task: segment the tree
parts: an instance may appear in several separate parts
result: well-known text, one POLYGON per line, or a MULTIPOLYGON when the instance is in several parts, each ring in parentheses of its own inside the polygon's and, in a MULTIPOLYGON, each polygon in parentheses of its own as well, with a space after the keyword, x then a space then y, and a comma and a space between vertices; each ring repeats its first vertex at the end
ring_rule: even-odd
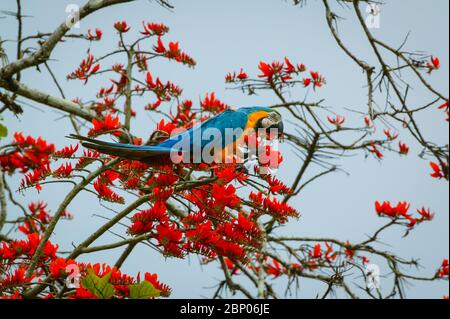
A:
MULTIPOLYGON (((18 132, 0 148, 0 240, 0 296, 6 298, 143 298, 169 297, 172 288, 159 282, 157 275, 146 273, 143 279, 124 274, 119 270, 137 245, 143 244, 160 252, 161 257, 185 258, 189 255, 199 255, 204 263, 218 263, 224 274, 213 297, 220 298, 228 291, 250 298, 278 298, 271 284, 272 279, 288 278, 287 292, 296 291, 299 281, 305 278, 324 283, 327 288, 317 294, 325 299, 341 289, 349 298, 406 298, 405 281, 434 281, 448 279, 448 259, 424 277, 413 276, 408 270, 419 265, 418 260, 408 260, 385 249, 380 243, 385 230, 401 227, 407 235, 422 224, 433 220, 432 209, 411 206, 408 202, 391 203, 386 201, 367 204, 375 216, 386 219, 386 224, 367 238, 355 243, 326 237, 310 238, 284 236, 282 226, 302 215, 289 203, 309 185, 340 170, 336 162, 348 155, 362 152, 381 161, 386 151, 408 158, 409 146, 399 140, 400 133, 409 134, 423 150, 422 157, 431 166, 430 177, 448 182, 448 146, 429 141, 421 130, 420 114, 441 109, 448 118, 448 98, 427 81, 442 67, 437 57, 407 51, 390 45, 375 37, 368 26, 361 10, 369 1, 323 1, 325 20, 337 44, 364 74, 367 88, 367 110, 360 114, 362 123, 349 125, 348 117, 336 114, 321 101, 290 100, 292 90, 319 90, 326 85, 326 78, 314 68, 289 60, 260 63, 253 77, 247 69, 229 73, 225 79, 228 85, 249 95, 268 90, 279 99, 279 104, 267 106, 278 110, 293 122, 284 136, 290 146, 300 154, 302 162, 293 185, 288 186, 272 174, 282 162, 282 154, 274 148, 271 137, 245 141, 247 151, 259 155, 243 163, 213 164, 165 163, 158 165, 109 156, 71 144, 58 151, 50 142, 18 132), (65 256, 51 237, 59 221, 72 218, 67 209, 86 190, 119 211, 65 256), (338 18, 333 9, 339 2, 356 14, 357 20, 377 60, 372 64, 357 56, 338 33, 338 18), (9 176, 22 179, 20 192, 39 191, 49 183, 70 183, 74 186, 51 216, 46 203, 34 202, 25 207, 16 200, 8 182, 9 176), (81 256, 120 248, 124 250, 114 265, 86 264, 78 261, 81 256), (370 263, 373 258, 383 261, 391 271, 392 289, 386 293, 377 286, 378 270, 370 263), (415 77, 414 87, 429 92, 431 100, 421 106, 409 100, 408 92, 413 83, 406 83, 403 76, 407 71, 415 77), (119 223, 127 226, 120 241, 102 245, 94 244, 119 223), (15 221, 7 220, 9 203, 22 210, 24 215, 15 221), (8 223, 24 235, 26 239, 12 239, 5 230, 8 223), (314 166, 324 169, 307 180, 307 174, 314 166)), ((152 145, 166 139, 176 131, 187 129, 231 108, 210 92, 198 106, 183 97, 183 90, 171 81, 166 81, 149 71, 149 64, 166 59, 194 69, 196 61, 182 50, 178 42, 167 42, 165 36, 170 30, 167 25, 145 22, 141 27, 122 20, 111 24, 120 45, 105 56, 97 56, 94 45, 67 79, 89 85, 92 77, 104 79, 105 83, 91 102, 68 100, 48 62, 65 39, 73 38, 93 44, 102 40, 103 30, 90 30, 85 34, 73 34, 70 26, 89 15, 100 14, 105 7, 127 3, 133 0, 116 0, 90 1, 53 32, 24 36, 22 2, 17 0, 18 39, 16 57, 2 49, 3 66, 0 70, 0 100, 4 106, 0 112, 11 112, 19 116, 24 111, 19 98, 24 98, 64 112, 75 133, 92 137, 109 137, 121 142, 136 145, 152 145), (58 93, 42 92, 23 83, 21 73, 36 68, 46 68, 59 89, 58 93), (163 118, 150 138, 133 135, 132 118, 145 112, 163 118), (169 102, 177 104, 176 112, 170 111, 169 102), (33 51, 27 47, 29 40, 36 44, 33 51), (144 99, 147 106, 138 107, 144 99)), ((5 137, 7 123, 0 125, 0 138, 5 137)), ((168 2, 160 0, 159 5, 172 8, 168 2)), ((294 5, 302 5, 305 1, 294 1, 294 5)))

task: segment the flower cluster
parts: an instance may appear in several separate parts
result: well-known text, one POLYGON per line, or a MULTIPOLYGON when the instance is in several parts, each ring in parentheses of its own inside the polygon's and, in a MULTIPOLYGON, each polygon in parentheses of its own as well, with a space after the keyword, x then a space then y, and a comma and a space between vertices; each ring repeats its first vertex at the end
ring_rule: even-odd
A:
POLYGON ((161 37, 158 37, 157 45, 154 46, 154 51, 159 54, 160 54, 169 59, 171 59, 183 64, 193 67, 197 64, 195 60, 191 57, 185 53, 180 50, 178 42, 170 42, 167 48, 165 44, 164 44, 161 37))
POLYGON ((73 72, 67 76, 68 81, 69 80, 73 80, 77 79, 80 80, 85 81, 85 85, 86 84, 91 76, 97 73, 100 69, 100 64, 94 64, 95 59, 93 55, 89 53, 88 57, 81 62, 79 67, 73 72))
POLYGON ((55 151, 55 146, 46 142, 45 140, 40 137, 36 139, 30 136, 24 137, 22 133, 19 132, 14 134, 14 138, 11 144, 12 149, 4 153, 0 153, 0 166, 2 171, 12 173, 19 169, 21 173, 26 173, 31 170, 41 169, 49 164, 51 160, 51 156, 55 151))
POLYGON ((93 32, 90 28, 88 31, 88 33, 86 37, 89 41, 100 41, 102 39, 103 35, 103 33, 101 29, 97 28, 93 32))
POLYGON ((447 179, 448 181, 449 174, 449 170, 448 165, 435 163, 436 162, 430 162, 430 165, 433 171, 430 176, 436 179, 447 179))
POLYGON ((231 108, 216 98, 216 97, 214 92, 211 93, 206 95, 204 99, 201 102, 201 106, 204 111, 210 112, 214 114, 218 114, 221 113, 227 109, 231 108))
POLYGON ((414 218, 409 212, 411 205, 406 202, 399 202, 396 206, 392 206, 392 204, 388 201, 381 203, 378 200, 375 204, 375 209, 378 215, 384 217, 388 217, 395 221, 402 220, 408 221, 408 227, 413 228, 417 225, 422 223, 426 221, 432 221, 435 215, 428 209, 422 208, 421 210, 417 210, 419 217, 414 218))
POLYGON ((97 136, 110 133, 114 135, 119 136, 121 135, 121 132, 119 132, 121 125, 120 121, 118 117, 111 114, 107 114, 103 119, 93 119, 92 124, 93 124, 93 128, 89 131, 88 135, 91 136, 97 136))
MULTIPOLYGON (((35 233, 42 234, 46 230, 48 225, 53 218, 50 214, 48 210, 48 205, 43 202, 34 202, 27 205, 30 212, 29 216, 26 216, 24 221, 18 228, 18 230, 26 235, 31 235, 35 233)), ((63 212, 60 217, 69 220, 73 219, 73 216, 67 212, 63 212)))
POLYGON ((449 260, 447 259, 445 259, 442 264, 440 268, 437 273, 437 275, 439 278, 443 278, 447 277, 448 279, 449 275, 449 260))
MULTIPOLYGON (((27 234, 27 240, 16 240, 2 243, 0 247, 0 262, 2 269, 0 276, 0 299, 20 299, 30 283, 41 282, 49 273, 53 280, 64 280, 70 275, 72 270, 76 269, 80 277, 80 287, 68 290, 68 296, 73 299, 124 298, 144 298, 169 297, 172 289, 159 281, 157 274, 146 273, 142 281, 139 274, 136 279, 123 273, 116 268, 103 264, 91 264, 79 263, 73 260, 67 260, 58 256, 58 245, 54 245, 50 241, 46 242, 36 270, 27 277, 28 263, 35 254, 42 237, 35 233, 27 234), (97 281, 105 280, 104 289, 100 290, 92 283, 97 281), (146 287, 147 295, 142 295, 142 289, 146 287)), ((41 203, 29 205, 42 211, 36 215, 41 219, 49 219, 48 215, 44 211, 46 206, 41 203)), ((41 296, 48 299, 56 297, 57 292, 50 290, 41 296)))

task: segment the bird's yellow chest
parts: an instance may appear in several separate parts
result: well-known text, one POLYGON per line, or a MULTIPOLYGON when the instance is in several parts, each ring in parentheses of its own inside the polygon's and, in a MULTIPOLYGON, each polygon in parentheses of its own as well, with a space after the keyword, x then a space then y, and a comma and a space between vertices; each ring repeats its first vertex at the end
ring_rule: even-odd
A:
POLYGON ((251 114, 248 118, 247 124, 242 135, 238 138, 235 142, 228 145, 223 149, 220 160, 224 161, 225 160, 233 157, 238 159, 243 158, 243 154, 238 154, 241 152, 239 146, 244 144, 246 137, 253 133, 258 122, 262 119, 268 116, 268 112, 263 111, 259 111, 251 114))

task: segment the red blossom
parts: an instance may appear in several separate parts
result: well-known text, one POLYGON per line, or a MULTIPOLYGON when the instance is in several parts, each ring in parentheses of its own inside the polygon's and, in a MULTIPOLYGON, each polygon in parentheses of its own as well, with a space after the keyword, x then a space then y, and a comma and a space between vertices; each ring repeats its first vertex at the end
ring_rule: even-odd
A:
POLYGON ((179 46, 179 42, 170 42, 168 48, 166 47, 162 41, 161 37, 158 37, 157 45, 153 48, 155 52, 161 54, 167 58, 189 66, 194 67, 196 64, 195 60, 191 57, 185 53, 180 50, 179 46))
POLYGON ((101 29, 97 28, 95 30, 95 35, 90 28, 88 31, 87 38, 90 41, 100 41, 102 39, 103 33, 101 29))
POLYGON ((114 28, 120 33, 128 33, 126 32, 130 31, 131 27, 129 27, 126 21, 119 21, 114 24, 114 28))
POLYGON ((232 73, 234 74, 230 73, 225 78, 227 83, 232 83, 237 81, 235 80, 244 81, 248 79, 248 74, 244 72, 244 71, 242 68, 238 74, 236 72, 232 73))
POLYGON ((142 22, 144 29, 145 30, 140 33, 146 36, 155 36, 155 35, 160 37, 169 32, 169 28, 166 25, 162 24, 152 23, 148 23, 142 22))
POLYGON ((425 221, 432 221, 434 219, 435 215, 435 214, 430 212, 432 211, 423 207, 421 210, 417 210, 417 211, 421 217, 421 218, 420 222, 425 221))
POLYGON ((206 111, 216 114, 220 113, 224 111, 230 107, 228 106, 216 98, 214 91, 213 93, 207 94, 203 101, 201 101, 201 107, 206 111))
POLYGON ((145 276, 145 281, 146 281, 152 284, 157 290, 161 291, 161 296, 164 297, 169 297, 172 291, 172 289, 168 286, 159 282, 157 274, 146 273, 145 276))
POLYGON ((125 201, 123 197, 122 197, 116 193, 99 179, 93 184, 95 190, 97 191, 99 198, 104 199, 102 200, 108 201, 114 203, 124 204, 125 201))
POLYGON ((430 176, 436 179, 448 179, 448 166, 438 164, 434 162, 430 162, 430 165, 433 171, 432 175, 430 176))
POLYGON ((53 155, 54 158, 63 158, 68 159, 72 157, 78 150, 79 149, 79 145, 75 145, 75 147, 72 145, 65 147, 62 149, 58 151, 56 151, 53 155))
POLYGON ((327 118, 330 123, 336 126, 337 129, 340 129, 345 122, 346 120, 346 118, 342 116, 337 116, 334 118, 332 118, 328 116, 327 118))
POLYGON ((440 278, 444 278, 449 276, 449 260, 447 259, 445 259, 442 264, 440 268, 437 273, 437 276, 440 278))
POLYGON ((108 133, 111 133, 118 136, 122 133, 117 131, 121 128, 121 124, 119 118, 119 117, 108 114, 102 119, 94 119, 93 118, 92 123, 94 127, 89 131, 88 135, 91 136, 97 136, 108 133))
POLYGON ((18 132, 14 134, 14 138, 12 142, 13 149, 5 153, 0 153, 0 167, 2 171, 12 173, 19 169, 21 173, 26 173, 31 170, 43 170, 50 162, 51 156, 55 151, 55 146, 46 142, 45 140, 40 137, 36 139, 30 136, 24 137, 22 133, 18 132))
POLYGON ((49 268, 51 276, 55 279, 58 279, 66 276, 67 274, 66 270, 69 265, 73 265, 77 263, 76 262, 72 260, 65 261, 67 260, 63 258, 57 258, 51 262, 49 268))
POLYGON ((384 155, 378 148, 374 143, 372 143, 369 149, 369 152, 374 154, 376 155, 378 159, 383 159, 384 155))
POLYGON ((285 63, 286 67, 285 68, 285 72, 289 74, 294 73, 296 72, 296 68, 286 56, 285 58, 285 63))
POLYGON ((439 70, 441 67, 441 63, 439 58, 437 57, 432 56, 430 59, 430 63, 429 61, 426 66, 427 67, 429 71, 427 72, 431 73, 436 70, 439 70))
POLYGON ((20 189, 23 189, 27 187, 34 187, 39 191, 43 190, 42 189, 42 185, 41 187, 40 182, 47 178, 47 177, 51 175, 51 170, 49 165, 46 165, 36 169, 32 172, 25 175, 21 182, 20 189))
POLYGON ((256 210, 254 214, 266 214, 270 215, 275 218, 278 222, 282 223, 286 223, 289 217, 299 218, 299 214, 296 209, 293 208, 286 203, 281 202, 275 198, 271 199, 270 197, 266 197, 261 193, 256 194, 252 192, 249 197, 253 204, 256 210))
POLYGON ((263 73, 257 77, 261 78, 265 78, 269 81, 272 81, 275 75, 280 73, 283 69, 283 64, 278 62, 273 62, 272 64, 268 64, 264 62, 261 61, 258 68, 263 73))
POLYGON ((389 140, 392 141, 393 141, 397 139, 399 135, 398 133, 394 133, 394 135, 389 129, 385 129, 384 132, 384 133, 389 140))
POLYGON ((159 201, 154 204, 152 208, 148 210, 145 210, 135 214, 132 218, 133 225, 129 228, 128 232, 133 235, 138 235, 150 232, 153 230, 154 223, 158 222, 159 223, 168 223, 168 216, 166 212, 167 211, 166 206, 164 202, 159 202, 159 201))
POLYGON ((400 142, 399 143, 399 150, 400 154, 404 155, 408 155, 410 150, 409 146, 407 144, 400 142))
POLYGON ((90 77, 99 71, 100 67, 100 64, 98 64, 94 65, 94 56, 90 53, 87 58, 83 60, 78 68, 73 72, 66 77, 70 80, 74 80, 76 79, 80 80, 85 81, 85 85, 88 81, 89 77, 90 77))
POLYGON ((15 270, 12 274, 7 274, 5 278, 0 282, 0 286, 4 289, 11 287, 24 286, 29 283, 33 280, 33 277, 30 278, 25 276, 26 272, 26 267, 20 267, 15 270))
POLYGON ((177 128, 176 125, 170 122, 167 123, 166 124, 164 119, 162 119, 158 125, 157 128, 158 131, 161 131, 166 133, 170 136, 175 129, 177 128))
POLYGON ((164 252, 166 255, 180 257, 182 256, 182 252, 180 248, 181 241, 183 234, 176 226, 168 223, 164 223, 156 226, 157 235, 157 239, 160 245, 164 247, 164 252))
POLYGON ((53 172, 53 176, 57 178, 66 178, 71 177, 73 172, 73 168, 71 163, 65 163, 67 164, 62 164, 58 169, 53 172))
POLYGON ((264 267, 267 274, 277 278, 283 275, 286 271, 286 270, 282 268, 280 264, 277 260, 273 259, 272 262, 272 264, 269 264, 264 267))

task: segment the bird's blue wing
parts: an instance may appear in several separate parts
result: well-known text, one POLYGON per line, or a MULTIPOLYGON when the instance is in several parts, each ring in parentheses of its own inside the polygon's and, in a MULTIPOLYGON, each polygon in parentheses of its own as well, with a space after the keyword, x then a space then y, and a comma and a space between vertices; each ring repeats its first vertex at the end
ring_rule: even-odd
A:
POLYGON ((75 135, 70 137, 82 141, 83 146, 99 151, 103 153, 133 160, 139 160, 143 161, 160 156, 166 156, 173 152, 192 152, 198 149, 201 151, 207 144, 213 147, 225 147, 227 142, 235 142, 239 136, 234 134, 227 139, 226 137, 229 133, 228 129, 244 131, 249 117, 243 112, 228 110, 188 130, 157 145, 151 146, 138 146, 130 144, 112 143, 97 140, 75 135), (221 135, 221 139, 215 140, 212 144, 213 136, 208 139, 203 139, 203 133, 209 129, 214 129, 221 135))
MULTIPOLYGON (((189 146, 190 147, 198 147, 202 148, 211 143, 213 137, 211 136, 207 138, 203 135, 210 129, 216 129, 222 138, 216 142, 221 144, 222 148, 226 146, 227 138, 227 134, 231 128, 231 130, 241 130, 241 133, 246 128, 248 120, 248 115, 242 112, 230 110, 224 112, 204 122, 197 125, 190 129, 159 144, 158 147, 169 148, 176 146, 176 148, 189 146)), ((234 134, 230 140, 231 142, 235 142, 239 136, 234 134)))

